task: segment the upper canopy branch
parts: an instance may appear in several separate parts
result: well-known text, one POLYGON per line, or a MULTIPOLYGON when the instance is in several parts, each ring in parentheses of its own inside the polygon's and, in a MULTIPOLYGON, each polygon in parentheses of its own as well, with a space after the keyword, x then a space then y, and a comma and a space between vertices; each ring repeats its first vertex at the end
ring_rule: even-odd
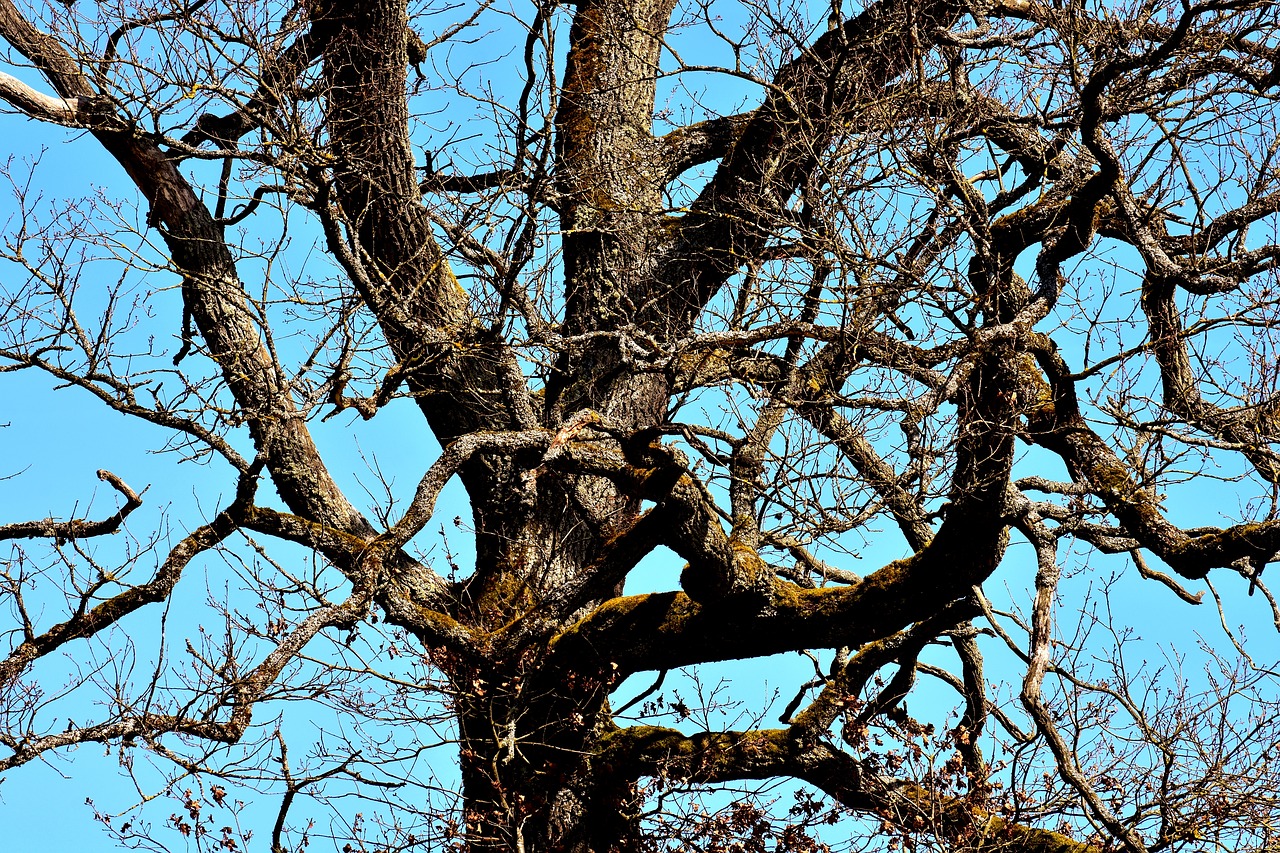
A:
POLYGON ((262 125, 266 111, 279 108, 289 103, 298 78, 321 54, 330 30, 322 21, 318 26, 314 21, 308 31, 300 34, 275 56, 265 45, 260 50, 259 85, 255 94, 242 106, 226 114, 204 113, 197 121, 194 127, 181 137, 181 143, 194 148, 211 141, 219 149, 235 149, 240 139, 262 125))
MULTIPOLYGON (((175 266, 182 271, 184 303, 221 370, 280 494, 290 509, 312 522, 360 536, 371 535, 373 527, 351 505, 331 477, 298 410, 281 366, 261 338, 256 313, 250 306, 222 231, 172 158, 119 122, 106 121, 91 132, 121 165, 151 205, 151 222, 160 226, 175 266)), ((66 97, 91 97, 94 89, 66 48, 52 37, 37 30, 16 9, 10 0, 0 0, 0 36, 34 62, 66 97)), ((444 582, 427 568, 416 563, 403 566, 405 585, 422 604, 443 611, 444 582)))
POLYGON ((1109 511, 1119 520, 1125 533, 1162 559, 1184 578, 1204 578, 1212 568, 1229 566, 1243 559, 1252 561, 1255 567, 1262 567, 1280 551, 1280 522, 1248 523, 1191 535, 1168 522, 1152 494, 1135 482, 1127 466, 1081 416, 1073 382, 1063 357, 1055 350, 1036 350, 1036 357, 1048 375, 1052 391, 1051 404, 1039 406, 1029 414, 1028 423, 1033 441, 1061 455, 1074 480, 1083 484, 1103 501, 1109 511))
POLYGON ((678 318, 674 329, 683 329, 746 259, 754 258, 769 238, 768 217, 782 210, 829 141, 890 82, 933 45, 938 31, 949 26, 960 15, 963 5, 949 0, 911 1, 881 0, 839 27, 821 36, 811 47, 779 70, 761 107, 756 110, 709 183, 681 221, 678 235, 664 262, 651 311, 659 318, 678 318))
POLYGON ((311 17, 328 32, 322 46, 327 128, 332 139, 334 203, 333 214, 347 230, 344 249, 333 225, 326 225, 331 248, 349 253, 353 280, 401 364, 414 367, 404 374, 439 439, 445 443, 478 429, 526 427, 508 413, 529 410, 526 387, 512 388, 502 366, 514 358, 496 334, 483 332, 472 313, 467 292, 460 285, 434 235, 432 215, 424 208, 409 140, 409 116, 405 96, 409 28, 404 4, 387 0, 364 4, 317 3, 311 17), (448 392, 453 403, 445 408, 427 403, 428 395, 448 392), (424 343, 423 329, 448 344, 424 343), (523 399, 508 408, 514 396, 523 399))

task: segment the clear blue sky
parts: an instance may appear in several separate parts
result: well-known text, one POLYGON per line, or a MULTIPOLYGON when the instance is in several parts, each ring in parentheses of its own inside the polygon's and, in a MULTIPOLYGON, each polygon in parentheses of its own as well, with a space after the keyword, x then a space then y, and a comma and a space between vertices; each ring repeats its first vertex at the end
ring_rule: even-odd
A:
MULTIPOLYGON (((129 534, 95 546, 105 564, 167 522, 175 538, 208 517, 224 500, 232 482, 226 465, 179 464, 176 453, 156 454, 168 437, 162 430, 116 415, 80 389, 57 389, 47 376, 25 371, 0 378, 0 523, 44 517, 104 516, 115 510, 116 494, 94 476, 98 468, 108 469, 145 494, 146 506, 130 519, 129 534)), ((119 774, 117 752, 88 744, 56 762, 32 764, 6 774, 0 787, 0 846, 32 850, 95 849, 108 843, 84 801, 90 796, 103 808, 123 808, 138 798, 119 774)), ((378 491, 373 462, 392 479, 398 497, 409 495, 438 450, 411 406, 395 406, 368 425, 349 412, 313 428, 340 485, 359 504, 366 488, 378 491)), ((126 179, 91 139, 10 116, 0 116, 0 157, 40 158, 35 181, 48 205, 101 192, 105 198, 138 202, 126 179)), ((1064 582, 1064 600, 1071 601, 1112 572, 1124 573, 1113 590, 1113 604, 1148 642, 1141 647, 1153 662, 1161 660, 1161 644, 1191 651, 1198 635, 1221 645, 1221 629, 1211 603, 1199 608, 1184 607, 1159 585, 1140 582, 1123 559, 1095 559, 1100 571, 1075 575, 1064 582)), ((797 683, 812 674, 810 664, 798 655, 708 669, 705 677, 712 683, 723 674, 733 676, 739 696, 756 706, 777 688, 784 704, 797 683)), ((212 613, 203 603, 230 588, 226 570, 210 563, 207 574, 185 578, 168 626, 170 648, 181 649, 181 632, 194 633, 212 613)), ((1222 581, 1232 600, 1231 622, 1247 622, 1260 663, 1280 655, 1263 597, 1245 598, 1237 578, 1222 581)), ((1191 502, 1170 507, 1175 516, 1203 523, 1238 514, 1237 493, 1230 484, 1206 483, 1191 502)), ((1029 548, 1017 543, 989 594, 1024 602, 1031 581, 1029 548)), ((678 567, 672 559, 659 556, 647 561, 629 588, 672 588, 678 567)), ((158 643, 160 610, 156 608, 126 622, 143 662, 158 643)), ((74 673, 74 664, 60 660, 41 664, 40 685, 51 695, 74 673)), ((259 849, 264 849, 277 799, 267 796, 245 815, 257 825, 259 849)), ((899 537, 892 535, 864 550, 862 564, 870 568, 899 555, 899 537)), ((146 321, 162 347, 173 348, 180 317, 170 313, 146 321)), ((455 487, 439 508, 431 529, 468 513, 455 487)), ((95 713, 86 701, 72 695, 56 712, 64 718, 95 713)), ((0 229, 14 228, 12 197, 0 182, 0 229)), ((995 647, 990 649, 994 670, 1017 680, 1017 665, 995 647)), ((290 724, 305 732, 307 711, 292 707, 290 724)), ((624 699, 641 688, 647 677, 636 677, 618 692, 624 699)), ((122 663, 111 651, 97 651, 96 658, 105 668, 122 663)), ((147 287, 172 287, 174 277, 158 272, 147 287)), ((466 563, 466 537, 458 530, 451 542, 466 563)), ((10 284, 21 272, 0 264, 0 281, 10 284)), ((86 280, 87 299, 112 279, 86 280)), ((59 611, 51 597, 40 614, 51 620, 59 611)), ((1035 470, 1040 459, 1028 453, 1022 474, 1035 470)), ((169 812, 160 808, 151 817, 161 823, 169 812)))

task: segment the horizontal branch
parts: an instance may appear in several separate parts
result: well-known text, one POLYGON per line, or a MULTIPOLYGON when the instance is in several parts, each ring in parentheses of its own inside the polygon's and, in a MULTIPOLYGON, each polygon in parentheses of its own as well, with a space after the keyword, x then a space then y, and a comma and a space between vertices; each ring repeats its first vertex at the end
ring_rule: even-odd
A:
POLYGON ((51 538, 60 543, 73 540, 115 533, 129 514, 142 505, 141 497, 114 474, 104 469, 96 472, 99 479, 107 482, 125 497, 125 503, 114 515, 99 521, 89 521, 78 519, 60 522, 51 518, 40 520, 0 525, 0 540, 27 538, 51 538))
POLYGON ((73 640, 90 637, 144 606, 165 600, 173 590, 183 571, 193 558, 217 545, 234 531, 237 525, 233 506, 218 515, 213 522, 199 527, 175 546, 149 582, 128 589, 102 602, 88 611, 81 612, 38 635, 29 636, 0 663, 0 686, 12 684, 32 662, 73 640))
POLYGON ((745 611, 700 604, 681 592, 665 592, 610 599, 555 637, 550 644, 554 668, 608 668, 615 663, 621 673, 667 669, 714 661, 760 657, 803 649, 853 647, 886 637, 966 594, 969 587, 994 568, 989 554, 983 560, 981 543, 963 553, 951 549, 944 557, 937 537, 923 553, 887 565, 854 585, 804 589, 778 580, 767 611, 745 611))
POLYGON ((227 687, 214 706, 229 705, 233 708, 229 720, 214 721, 211 713, 198 718, 181 715, 141 713, 91 726, 75 727, 61 733, 17 739, 0 734, 0 742, 13 750, 13 755, 0 760, 0 772, 19 766, 49 751, 88 742, 103 742, 141 738, 150 740, 167 733, 177 733, 219 743, 234 743, 240 740, 252 720, 254 708, 290 661, 294 660, 310 640, 326 627, 349 627, 355 624, 367 607, 369 598, 367 592, 356 591, 344 604, 327 606, 308 615, 250 672, 227 687))
POLYGON ((47 95, 27 85, 17 78, 0 71, 0 99, 6 102, 31 118, 63 125, 76 125, 81 105, 81 98, 63 98, 47 95))
POLYGON ((1015 853, 1092 853, 1094 848, 1061 833, 1019 825, 953 796, 934 793, 919 785, 876 776, 862 762, 827 743, 797 737, 792 729, 707 732, 687 736, 675 729, 653 726, 636 726, 619 730, 606 736, 598 759, 606 777, 638 779, 644 776, 659 776, 700 784, 789 776, 807 782, 849 809, 876 816, 893 827, 914 835, 924 830, 970 849, 998 849, 1015 853))
POLYGON ((665 165, 668 181, 695 166, 722 158, 737 141, 754 113, 741 113, 705 120, 670 132, 657 140, 663 151, 656 159, 665 165))

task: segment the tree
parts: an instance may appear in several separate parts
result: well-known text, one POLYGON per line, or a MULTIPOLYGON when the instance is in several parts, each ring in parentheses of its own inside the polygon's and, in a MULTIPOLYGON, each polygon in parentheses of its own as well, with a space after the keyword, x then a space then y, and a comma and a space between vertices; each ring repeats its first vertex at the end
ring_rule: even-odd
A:
MULTIPOLYGON (((1260 576, 1280 549, 1280 398, 1277 394, 1280 18, 1273 1, 875 0, 862 7, 662 0, 455 4, 150 0, 44 4, 0 0, 1 98, 17 116, 66 128, 71 145, 106 152, 133 185, 44 208, 37 169, 8 163, 15 204, 4 231, 2 370, 42 373, 113 411, 167 430, 174 475, 199 485, 207 513, 139 529, 141 494, 113 472, 98 474, 121 496, 116 513, 7 523, 2 593, 7 609, 0 769, 8 773, 86 742, 110 744, 128 773, 142 754, 169 766, 170 827, 202 850, 265 843, 227 820, 239 784, 280 797, 270 849, 301 849, 310 839, 294 800, 327 795, 348 824, 340 849, 644 850, 687 842, 708 849, 817 849, 837 837, 863 847, 1026 851, 1276 849, 1279 721, 1272 673, 1226 648, 1203 688, 1190 673, 1150 685, 1124 662, 1124 623, 1071 598, 1080 633, 1052 619, 1063 566, 1095 582, 1131 562, 1172 618, 1210 591, 1221 609, 1273 597, 1260 576), (408 409, 441 448, 407 501, 344 494, 314 435, 328 417, 349 429, 408 409), (763 701, 740 728, 717 728, 701 704, 658 692, 668 670, 791 652, 811 654, 817 671, 772 724, 763 701), (57 656, 142 654, 140 620, 159 618, 147 667, 85 667, 72 686, 101 685, 108 698, 78 722, 42 674, 57 656), (744 795, 713 814, 677 808, 688 788, 775 778, 803 782, 788 816, 744 795), (194 575, 232 570, 237 588, 170 634, 163 615, 194 575), (289 758, 283 703, 305 699, 327 723, 305 766, 289 758), (938 729, 905 706, 920 673, 951 689, 957 717, 938 729), (642 559, 669 551, 683 564, 677 589, 623 594, 642 559), (978 640, 1022 669, 1015 710, 985 674, 978 640), (416 764, 426 731, 456 743, 457 784, 416 764), (1023 616, 988 589, 999 570, 1035 588, 1023 616), (446 535, 436 505, 456 477, 471 514, 446 535), (853 554, 868 544, 901 556, 857 575, 853 554), (1194 498, 1220 479, 1239 497, 1239 512, 1194 498), (1116 638, 1109 662, 1090 665, 1089 626, 1116 638), (642 672, 659 676, 633 703, 612 691, 642 672), (1239 594, 1219 596, 1218 575, 1243 576, 1239 594)), ((160 850, 162 826, 102 817, 119 842, 160 850)))

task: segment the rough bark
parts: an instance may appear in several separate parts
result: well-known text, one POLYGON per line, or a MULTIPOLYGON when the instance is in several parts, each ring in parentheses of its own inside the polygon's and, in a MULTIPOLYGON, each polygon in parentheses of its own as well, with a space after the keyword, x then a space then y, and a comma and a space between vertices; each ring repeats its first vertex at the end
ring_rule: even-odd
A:
MULTIPOLYGON (((139 401, 151 375, 82 330, 55 252, 36 262, 22 254, 26 222, 4 257, 52 293, 49 310, 28 293, 1 304, 3 369, 36 369, 209 450, 235 470, 236 494, 161 556, 145 582, 127 584, 108 571, 84 587, 71 575, 65 619, 31 615, 23 572, 2 575, 16 621, 0 684, 17 687, 43 660, 164 601, 201 555, 279 540, 309 549, 325 583, 282 576, 259 592, 270 622, 260 632, 228 602, 225 623, 245 630, 244 659, 218 664, 189 646, 205 680, 190 696, 122 702, 108 721, 41 733, 0 725, 4 771, 81 743, 143 744, 195 777, 210 770, 174 741, 240 744, 252 735, 254 713, 310 664, 314 638, 385 621, 411 636, 414 656, 440 676, 459 744, 461 841, 468 850, 639 852, 668 842, 646 837, 646 784, 712 785, 787 777, 809 785, 895 843, 922 833, 959 851, 1083 852, 1114 841, 1137 853, 1200 841, 1210 801, 1222 848, 1264 826, 1265 797, 1220 793, 1246 778, 1198 741, 1205 776, 1170 793, 1185 760, 1124 690, 1071 674, 1051 636, 1060 539, 1133 555, 1141 570, 1196 604, 1201 599, 1141 561, 1145 549, 1190 581, 1234 570, 1255 590, 1280 544, 1275 518, 1183 528, 1162 503, 1188 453, 1142 455, 1165 440, 1203 451, 1206 468, 1237 452, 1268 485, 1280 481, 1280 430, 1267 335, 1279 328, 1270 291, 1247 289, 1275 274, 1280 247, 1246 239, 1280 213, 1271 125, 1280 71, 1273 6, 1250 1, 1099 15, 1076 3, 875 0, 816 29, 799 7, 752 22, 772 55, 751 66, 742 43, 723 37, 758 98, 743 112, 705 117, 658 135, 683 12, 674 0, 582 0, 568 9, 541 2, 523 24, 525 88, 514 104, 490 95, 496 163, 478 175, 447 174, 417 149, 433 144, 423 96, 464 83, 434 79, 437 48, 466 44, 483 3, 425 43, 403 0, 313 0, 233 39, 203 2, 119 20, 54 9, 41 18, 0 0, 0 37, 54 92, 0 71, 0 100, 32 119, 79 130, 123 167, 181 284, 181 343, 171 373, 208 361, 211 376, 184 385, 185 414, 139 401), (832 663, 796 694, 777 728, 690 732, 622 719, 609 693, 632 674, 827 649, 832 663), (369 419, 404 396, 441 450, 407 505, 370 515, 338 487, 309 425, 325 404, 369 419), (1132 716, 1142 761, 1164 762, 1165 789, 1123 813, 1108 805, 1040 686, 1052 674, 1074 697, 1103 695, 1132 716), (260 260, 229 232, 263 214, 265 198, 305 212, 330 258, 329 277, 274 303, 245 281, 260 260), (1091 299, 1076 273, 1103 239, 1129 245, 1142 266, 1129 320, 1146 322, 1145 337, 1098 358, 1092 342, 1060 348, 1091 299), (162 41, 171 23, 230 78, 256 63, 249 86, 192 81, 165 65, 154 90, 131 91, 123 69, 148 62, 130 40, 135 29, 162 41), (895 775, 928 735, 904 704, 920 673, 941 677, 960 703, 944 770, 895 775), (1014 533, 1035 547, 1033 619, 1019 642, 981 589, 1011 557, 1014 533), (449 551, 413 557, 454 477, 466 488, 475 563, 441 576, 449 551), (977 637, 992 635, 1027 663, 1022 698, 1035 726, 1028 735, 993 700, 977 637), (1015 755, 1045 744, 1043 810, 995 794, 993 744, 1015 755), (1230 137, 1248 164, 1216 178, 1248 197, 1213 206, 1195 184, 1186 148, 1230 137), (1202 343, 1232 323, 1257 332, 1255 380, 1217 379, 1202 343), (852 535, 900 534, 903 556, 867 571, 836 564, 852 535), (678 589, 623 595, 635 567, 664 548, 683 564, 678 589), (1070 482, 1014 475, 1019 439, 1062 462, 1070 482), (1089 384, 1112 368, 1155 371, 1158 404, 1133 380, 1112 400, 1089 384), (309 356, 278 345, 286 324, 308 329, 309 356), (959 675, 922 658, 931 643, 955 649, 959 675), (1252 135, 1238 133, 1225 103, 1257 111, 1252 135), (221 160, 221 178, 205 186, 186 161, 221 160), (221 110, 188 109, 204 85, 221 110), (1186 306, 1192 296, 1219 313, 1197 320, 1186 306), (875 725, 902 743, 898 752, 867 732, 875 725), (38 310, 62 312, 31 333, 38 310)), ((126 528, 142 496, 102 471, 126 503, 113 516, 0 524, 0 540, 49 540, 53 550, 126 528)), ((290 801, 323 775, 299 783, 276 736, 285 797, 271 844, 279 850, 290 801)), ((355 747, 332 774, 360 778, 355 747)), ((357 686, 333 705, 363 708, 357 686)))

